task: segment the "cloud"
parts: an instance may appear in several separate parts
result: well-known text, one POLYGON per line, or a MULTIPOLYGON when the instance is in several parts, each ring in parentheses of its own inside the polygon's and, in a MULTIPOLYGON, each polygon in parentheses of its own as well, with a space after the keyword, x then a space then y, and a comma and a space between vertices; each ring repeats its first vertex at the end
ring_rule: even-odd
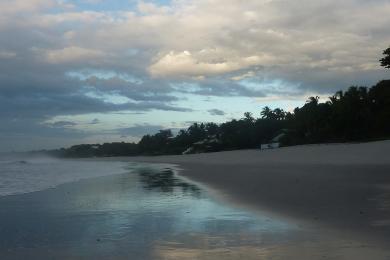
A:
POLYGON ((118 104, 107 102, 104 100, 79 94, 80 95, 69 95, 65 96, 59 95, 48 95, 41 99, 38 94, 30 97, 19 97, 12 100, 0 97, 0 116, 3 118, 12 118, 16 117, 21 118, 27 117, 40 119, 62 115, 75 115, 102 112, 100 113, 120 111, 149 111, 154 109, 157 110, 172 111, 187 112, 191 111, 190 109, 168 105, 162 102, 154 101, 129 102, 118 104), (13 107, 15 110, 10 111, 8 107, 13 107))
POLYGON ((254 79, 252 86, 248 86, 245 82, 241 82, 231 81, 226 79, 220 78, 215 79, 207 79, 200 81, 202 82, 193 81, 189 83, 179 83, 173 84, 173 89, 174 89, 183 93, 207 96, 232 97, 230 96, 253 97, 263 97, 267 94, 276 93, 272 86, 269 82, 266 82, 262 79, 254 79))
POLYGON ((114 129, 113 133, 119 134, 123 136, 140 137, 147 134, 154 134, 158 132, 160 130, 164 129, 164 127, 160 125, 142 124, 138 124, 130 127, 120 128, 114 129))
POLYGON ((235 81, 239 81, 244 79, 254 77, 255 75, 256 74, 252 71, 247 71, 249 72, 246 72, 243 74, 231 77, 231 79, 235 81))
POLYGON ((52 126, 50 127, 60 128, 69 127, 76 126, 77 124, 77 123, 70 121, 57 121, 48 125, 52 126))
POLYGON ((61 146, 67 146, 79 143, 83 139, 90 135, 90 133, 85 132, 75 129, 72 127, 55 127, 48 124, 42 123, 42 121, 37 121, 34 117, 33 119, 27 118, 14 118, 11 120, 2 117, 2 124, 0 124, 0 133, 1 151, 20 151, 58 148, 61 146))
POLYGON ((0 51, 0 59, 7 59, 14 58, 17 54, 14 52, 4 51, 0 51))
POLYGON ((90 86, 97 90, 102 92, 120 95, 136 101, 150 101, 173 102, 179 99, 170 93, 173 89, 170 85, 162 81, 154 80, 141 80, 125 73, 121 74, 106 72, 102 72, 92 73, 92 75, 81 75, 83 84, 90 86))
POLYGON ((95 125, 100 123, 100 120, 96 118, 92 120, 92 121, 88 124, 95 125))
POLYGON ((20 13, 31 12, 50 7, 55 6, 55 1, 51 0, 31 0, 27 1, 23 0, 14 0, 10 1, 1 1, 0 4, 0 14, 11 14, 20 13))
POLYGON ((105 55, 106 54, 99 50, 88 49, 75 46, 71 46, 62 49, 45 51, 45 57, 48 62, 56 64, 57 63, 64 63, 82 61, 88 60, 92 60, 97 58, 101 58, 105 56, 105 55))
POLYGON ((236 58, 228 60, 222 56, 212 60, 213 54, 217 51, 213 50, 202 50, 195 55, 188 51, 184 51, 180 53, 176 53, 172 51, 164 56, 151 66, 149 70, 152 75, 157 77, 172 76, 179 76, 202 77, 214 75, 224 74, 248 68, 252 66, 265 64, 273 58, 265 54, 236 58))
POLYGON ((171 8, 167 6, 159 6, 155 4, 149 2, 139 1, 137 7, 139 12, 140 12, 143 14, 166 14, 172 11, 172 8, 171 8))
MULTIPOLYGON (((71 64, 77 68, 87 67, 98 68, 103 67, 128 72, 134 69, 144 77, 148 77, 148 73, 154 77, 169 80, 185 80, 214 78, 218 77, 238 81, 246 77, 263 76, 290 81, 303 88, 323 88, 336 84, 351 84, 349 75, 363 75, 372 81, 373 75, 385 75, 377 61, 383 48, 388 45, 390 32, 388 25, 390 18, 386 15, 390 10, 388 1, 365 2, 357 0, 340 1, 332 0, 326 2, 303 0, 298 3, 291 1, 224 1, 220 0, 178 1, 169 6, 160 6, 140 1, 136 10, 111 12, 84 10, 63 11, 54 13, 45 11, 47 7, 55 6, 55 2, 42 0, 29 4, 22 4, 26 1, 17 1, 12 9, 29 10, 40 11, 39 15, 27 15, 23 20, 23 32, 34 31, 37 38, 17 43, 25 50, 41 50, 44 62, 57 65, 64 64, 64 70, 71 64), (316 73, 317 85, 308 79, 312 73, 316 73), (131 57, 129 49, 137 50, 137 57, 131 57), (33 46, 22 46, 27 43, 33 46), (333 75, 333 79, 327 75, 333 75)), ((9 18, 9 28, 21 23, 15 18, 9 18)), ((23 37, 31 37, 27 34, 23 37)))
POLYGON ((82 2, 88 3, 91 4, 95 4, 100 3, 104 0, 82 0, 82 2))
POLYGON ((226 113, 224 111, 217 109, 210 109, 212 110, 208 110, 209 114, 215 116, 224 116, 226 113))

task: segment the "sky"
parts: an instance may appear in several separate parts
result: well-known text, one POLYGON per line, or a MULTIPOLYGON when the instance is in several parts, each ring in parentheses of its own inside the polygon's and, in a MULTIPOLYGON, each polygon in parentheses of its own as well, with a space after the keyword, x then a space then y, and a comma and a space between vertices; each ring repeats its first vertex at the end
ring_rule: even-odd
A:
POLYGON ((323 101, 335 91, 347 89, 351 85, 370 86, 390 75, 379 63, 382 53, 390 44, 390 0, 384 0, 193 0, 162 0, 148 1, 126 0, 0 0, 0 151, 18 151, 59 148, 81 143, 99 143, 117 141, 131 142, 139 140, 142 135, 155 133, 160 129, 182 129, 194 122, 221 122, 242 117, 244 112, 251 112, 258 118, 262 107, 281 108, 290 111, 304 104, 308 96, 319 95, 323 101))

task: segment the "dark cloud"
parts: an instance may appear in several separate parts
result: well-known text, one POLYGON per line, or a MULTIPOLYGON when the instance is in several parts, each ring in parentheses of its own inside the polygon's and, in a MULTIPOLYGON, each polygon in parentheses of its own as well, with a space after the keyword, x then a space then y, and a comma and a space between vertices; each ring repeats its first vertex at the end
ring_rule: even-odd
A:
MULTIPOLYGON (((52 149, 75 144, 79 142, 75 140, 81 140, 89 136, 90 133, 71 128, 63 127, 54 127, 49 124, 42 123, 34 118, 33 119, 25 118, 21 119, 15 118, 16 119, 3 121, 0 125, 0 137, 1 149, 5 151, 20 151, 44 149, 52 149)), ((64 123, 59 123, 60 125, 64 123)))
POLYGON ((55 122, 47 125, 49 125, 49 126, 58 128, 69 127, 76 126, 77 124, 77 123, 70 121, 57 121, 55 122))
POLYGON ((100 122, 100 120, 96 118, 92 120, 89 124, 93 125, 101 123, 100 122))
POLYGON ((267 86, 264 86, 260 89, 250 88, 235 81, 231 81, 224 78, 219 77, 217 78, 213 78, 201 81, 202 82, 196 81, 180 82, 174 84, 174 90, 177 92, 206 96, 233 97, 231 96, 250 97, 263 97, 269 94, 269 87, 267 90, 267 86))
POLYGON ((143 135, 150 134, 154 134, 158 132, 160 130, 164 129, 164 127, 160 125, 140 124, 141 125, 136 125, 131 127, 121 128, 114 129, 111 133, 119 134, 122 136, 124 136, 129 137, 127 136, 136 137, 142 137, 143 135))
POLYGON ((210 109, 212 110, 208 110, 209 114, 215 116, 224 116, 226 113, 224 111, 217 109, 210 109))
POLYGON ((26 96, 22 95, 11 99, 0 96, 0 115, 5 118, 21 118, 25 117, 36 118, 45 118, 62 115, 74 115, 92 113, 104 113, 116 111, 123 111, 127 110, 136 111, 149 111, 154 109, 159 110, 174 111, 187 112, 192 110, 186 108, 174 106, 163 102, 154 101, 129 102, 122 104, 116 104, 108 102, 104 100, 90 97, 80 94, 56 95, 52 95, 34 94, 36 95, 26 96))

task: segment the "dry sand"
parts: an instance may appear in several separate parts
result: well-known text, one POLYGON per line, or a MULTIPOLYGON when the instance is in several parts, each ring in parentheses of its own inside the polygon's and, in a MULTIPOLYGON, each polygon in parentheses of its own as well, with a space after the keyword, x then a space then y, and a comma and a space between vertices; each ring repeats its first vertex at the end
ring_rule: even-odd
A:
POLYGON ((372 143, 350 144, 311 145, 289 147, 271 150, 245 150, 203 154, 173 156, 141 157, 121 158, 121 160, 144 162, 169 163, 177 164, 183 169, 180 174, 218 190, 222 194, 228 199, 239 204, 269 211, 307 223, 347 231, 352 234, 367 238, 369 237, 384 243, 390 243, 390 141, 370 142, 372 143))

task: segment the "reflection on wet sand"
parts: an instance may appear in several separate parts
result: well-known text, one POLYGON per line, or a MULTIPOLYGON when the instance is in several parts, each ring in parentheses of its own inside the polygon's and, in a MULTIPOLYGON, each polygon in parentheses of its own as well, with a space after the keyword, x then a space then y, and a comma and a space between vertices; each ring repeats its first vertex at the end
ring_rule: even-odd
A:
POLYGON ((168 192, 172 193, 178 188, 185 193, 190 193, 191 195, 196 197, 200 195, 200 189, 196 185, 188 183, 177 177, 172 169, 168 168, 158 171, 153 171, 149 168, 144 168, 139 170, 140 181, 144 184, 144 188, 148 190, 155 190, 164 192, 168 192))
POLYGON ((151 165, 133 164, 127 174, 107 176, 63 185, 53 189, 28 194, 5 197, 0 197, 0 259, 160 259, 317 259, 385 259, 390 253, 372 245, 368 247, 364 244, 327 235, 318 230, 303 228, 294 223, 261 213, 255 215, 249 212, 216 201, 208 195, 208 191, 176 175, 174 169, 161 165, 151 165))
POLYGON ((279 260, 304 259, 321 259, 360 260, 385 260, 390 259, 390 251, 382 248, 353 241, 332 239, 323 237, 319 240, 312 241, 303 239, 298 237, 294 240, 283 242, 277 242, 273 244, 265 243, 253 243, 257 239, 246 238, 251 242, 247 244, 229 245, 223 245, 224 237, 207 237, 203 233, 193 237, 194 243, 198 246, 189 246, 178 241, 174 242, 162 242, 156 245, 154 251, 155 259, 174 260, 200 259, 204 260, 221 259, 227 260, 240 259, 252 260, 267 259, 279 260), (219 246, 215 244, 215 240, 219 241, 219 246))

